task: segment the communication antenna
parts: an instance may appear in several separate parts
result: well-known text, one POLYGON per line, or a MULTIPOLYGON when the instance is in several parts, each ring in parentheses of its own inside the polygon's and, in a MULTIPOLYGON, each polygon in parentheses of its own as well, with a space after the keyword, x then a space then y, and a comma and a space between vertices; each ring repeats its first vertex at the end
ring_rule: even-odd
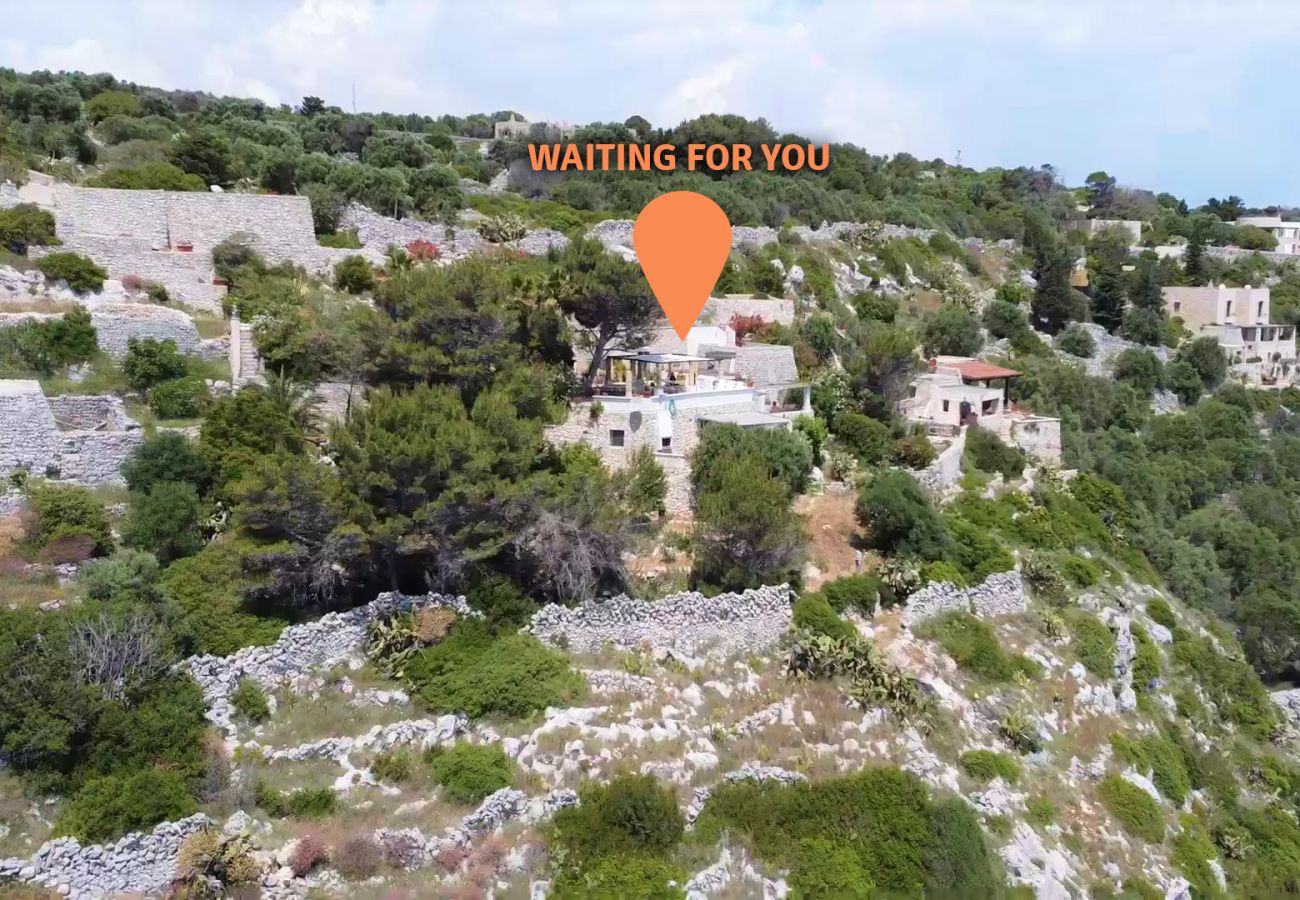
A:
POLYGON ((355 116, 356 113, 356 103, 355 82, 351 83, 352 107, 352 111, 355 116))
POLYGON ((962 164, 962 152, 960 148, 959 148, 956 153, 955 165, 960 168, 962 164))

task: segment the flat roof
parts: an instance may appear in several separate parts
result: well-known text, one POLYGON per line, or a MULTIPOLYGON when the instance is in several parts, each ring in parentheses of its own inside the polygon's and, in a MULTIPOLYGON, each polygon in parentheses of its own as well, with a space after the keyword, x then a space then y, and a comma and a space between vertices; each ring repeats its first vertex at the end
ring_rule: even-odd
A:
POLYGON ((719 424, 730 424, 742 427, 759 427, 779 425, 784 426, 789 425, 789 419, 756 411, 746 411, 733 413, 722 413, 698 417, 702 420, 719 424))
POLYGON ((685 362, 710 362, 710 357, 673 353, 630 352, 626 351, 611 351, 608 355, 612 358, 622 359, 654 364, 665 364, 685 362))
POLYGON ((997 378, 1008 378, 1021 376, 1021 372, 1001 367, 978 360, 956 361, 945 361, 941 360, 936 364, 940 367, 946 367, 956 370, 964 380, 981 380, 997 378))

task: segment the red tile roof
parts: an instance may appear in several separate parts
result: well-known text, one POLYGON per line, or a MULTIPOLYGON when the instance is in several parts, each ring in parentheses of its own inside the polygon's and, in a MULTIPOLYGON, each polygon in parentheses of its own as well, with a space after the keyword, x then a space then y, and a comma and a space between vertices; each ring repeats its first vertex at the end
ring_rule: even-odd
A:
POLYGON ((1021 373, 1017 371, 997 366, 977 360, 949 363, 945 365, 958 371, 963 380, 972 381, 1000 378, 1020 377, 1021 373))

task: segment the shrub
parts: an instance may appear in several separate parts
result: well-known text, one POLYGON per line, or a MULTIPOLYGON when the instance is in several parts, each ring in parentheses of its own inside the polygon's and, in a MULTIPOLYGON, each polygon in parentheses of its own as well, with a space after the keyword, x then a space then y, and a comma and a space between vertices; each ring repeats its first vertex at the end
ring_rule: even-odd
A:
POLYGON ((566 863, 580 869, 589 868, 601 859, 643 856, 663 857, 678 844, 684 833, 684 819, 671 789, 662 786, 650 775, 623 775, 605 784, 590 785, 582 790, 580 805, 558 811, 553 821, 553 843, 565 854, 566 863))
POLYGON ((27 321, 0 331, 0 365, 48 374, 70 365, 89 361, 97 351, 97 336, 88 311, 80 307, 66 312, 61 318, 41 321, 27 321))
POLYGON ((374 759, 369 768, 372 774, 380 781, 398 783, 410 780, 415 773, 414 760, 409 750, 399 749, 390 752, 382 753, 374 759))
POLYGON ((157 482, 146 492, 132 493, 128 516, 122 528, 123 543, 128 546, 153 552, 163 564, 197 553, 205 544, 200 528, 202 505, 193 486, 182 482, 157 482))
POLYGON ((369 834, 359 834, 349 838, 334 848, 330 854, 331 865, 347 880, 362 880, 375 876, 383 860, 381 847, 369 834))
POLYGON ((811 838, 800 842, 793 855, 788 881, 792 890, 791 896, 797 898, 842 897, 869 897, 874 891, 874 884, 852 848, 823 838, 811 838))
POLYGON ((289 856, 288 865, 296 877, 302 877, 308 874, 315 866, 324 862, 328 859, 328 850, 320 838, 315 833, 308 832, 297 839, 289 856))
POLYGON ((256 723, 266 720, 270 715, 270 709, 268 700, 262 688, 256 680, 249 678, 242 678, 230 697, 230 701, 235 712, 251 722, 256 723))
POLYGON ((978 426, 971 426, 967 431, 965 452, 977 469, 990 473, 1001 473, 1007 479, 1020 478, 1027 463, 1026 455, 1018 448, 1004 443, 992 432, 978 426))
POLYGON ((991 574, 1012 570, 1016 562, 1011 555, 987 530, 956 516, 944 516, 945 531, 952 537, 944 559, 955 566, 961 575, 961 579, 953 579, 954 583, 978 584, 991 574))
POLYGON ((682 887, 687 877, 685 872, 662 860, 640 856, 604 858, 586 870, 564 870, 556 877, 550 896, 560 900, 606 900, 682 900, 686 895, 682 887))
MULTIPOLYGON (((702 840, 709 840, 726 829, 734 836, 744 836, 758 858, 777 866, 795 869, 806 841, 824 840, 852 852, 867 879, 885 895, 919 895, 923 887, 927 896, 980 897, 996 895, 995 868, 977 820, 961 799, 932 804, 922 783, 915 776, 892 768, 872 768, 851 776, 785 785, 775 782, 735 781, 715 786, 695 828, 702 840)), ((805 856, 804 874, 809 876, 809 856, 805 856)), ((820 851, 810 859, 827 858, 820 851)))
POLYGON ((164 161, 145 161, 136 165, 114 168, 88 179, 85 185, 92 187, 139 190, 206 191, 208 186, 199 176, 187 173, 171 163, 164 161))
POLYGON ((217 276, 229 283, 233 283, 239 269, 247 266, 257 270, 265 269, 265 260, 248 242, 231 237, 213 246, 212 253, 214 271, 217 276))
POLYGON ((1130 627, 1136 646, 1136 652, 1132 672, 1133 687, 1139 692, 1151 691, 1153 683, 1160 678, 1162 671, 1160 651, 1141 625, 1135 622, 1130 627))
POLYGON ((1089 559, 1075 555, 1068 555, 1060 561, 1060 569, 1065 578, 1076 587, 1089 587, 1098 583, 1100 579, 1100 572, 1096 563, 1089 559))
POLYGON ((523 592, 515 583, 503 577, 493 576, 479 581, 466 591, 466 599, 470 607, 485 614, 492 631, 516 630, 527 622, 537 609, 537 603, 523 592))
POLYGON ((868 532, 868 539, 873 547, 887 553, 918 556, 932 560, 941 558, 949 543, 949 538, 940 519, 915 480, 902 472, 885 472, 874 477, 861 489, 856 505, 856 515, 859 522, 868 532))
POLYGON ((91 554, 102 555, 111 552, 113 545, 110 523, 103 505, 86 489, 68 485, 40 484, 29 492, 26 542, 31 549, 38 550, 54 542, 71 537, 89 538, 91 554))
POLYGON ((1041 553, 1031 553, 1022 562, 1022 576, 1035 594, 1044 598, 1056 600, 1062 599, 1066 593, 1066 583, 1064 578, 1048 556, 1041 553))
POLYGON ((203 490, 209 482, 208 467, 191 442, 184 434, 174 431, 162 431, 152 437, 147 438, 132 453, 122 470, 128 487, 132 492, 146 492, 156 483, 162 481, 184 482, 194 485, 197 490, 203 490))
POLYGON ((868 614, 873 613, 880 594, 880 581, 876 577, 866 574, 841 577, 822 584, 818 591, 835 612, 842 612, 851 607, 868 614))
POLYGON ((921 331, 926 356, 947 355, 966 357, 978 353, 984 341, 978 318, 962 307, 955 305, 945 305, 924 320, 921 331))
POLYGON ((780 481, 792 496, 801 493, 806 489, 813 465, 811 446, 801 434, 781 429, 745 429, 730 425, 714 425, 704 431, 691 458, 691 483, 697 495, 716 488, 725 470, 734 467, 739 457, 754 456, 772 477, 780 481))
POLYGON ((1164 598, 1154 597, 1147 602, 1146 609, 1147 614, 1154 622, 1171 630, 1178 627, 1178 621, 1169 604, 1164 598))
POLYGON ((153 387, 149 393, 149 402, 155 414, 161 419, 187 419, 200 417, 205 409, 210 398, 208 389, 203 379, 198 376, 189 376, 163 382, 153 387))
POLYGON ((998 724, 998 733, 1004 739, 1018 752, 1026 755, 1039 752, 1042 748, 1042 741, 1038 730, 1031 719, 1023 713, 1017 710, 1012 710, 1005 714, 998 724))
POLYGON ((186 361, 180 353, 175 342, 169 339, 161 341, 151 338, 133 338, 128 338, 128 350, 122 365, 123 371, 132 387, 143 390, 167 380, 179 378, 186 374, 186 361))
POLYGON ((107 603, 128 603, 151 605, 157 602, 160 596, 157 586, 159 567, 157 559, 150 553, 129 549, 120 549, 109 558, 90 561, 79 570, 78 579, 90 599, 107 603))
POLYGON ((794 430, 803 435, 808 441, 812 448, 814 465, 819 465, 822 457, 822 449, 828 437, 828 430, 825 420, 815 416, 802 415, 795 418, 793 422, 794 430))
POLYGON ((46 279, 52 282, 63 281, 67 283, 70 289, 77 293, 98 292, 109 274, 87 257, 71 252, 61 251, 48 254, 40 258, 37 264, 46 279))
POLYGON ((504 213, 500 215, 486 217, 479 222, 477 229, 480 235, 486 240, 492 243, 504 243, 521 239, 526 233, 526 227, 524 221, 518 216, 511 213, 504 213))
POLYGON ((462 712, 473 717, 494 713, 520 717, 552 705, 561 706, 581 689, 583 682, 564 655, 546 647, 529 635, 516 633, 493 637, 486 624, 476 620, 461 620, 442 643, 421 650, 406 667, 406 676, 418 693, 434 710, 462 712))
POLYGON ((317 235, 317 241, 320 246, 336 249, 361 249, 363 245, 355 230, 343 230, 338 232, 317 235))
POLYGON ((1033 661, 1023 656, 1007 653, 986 622, 968 613, 958 612, 938 617, 915 626, 913 631, 919 636, 937 640, 958 665, 992 681, 1009 681, 1019 672, 1032 677, 1038 675, 1039 667, 1033 661))
POLYGON ((1111 736, 1110 741, 1118 755, 1131 763, 1141 771, 1151 773, 1152 781, 1160 792, 1176 806, 1180 806, 1192 789, 1191 779, 1179 744, 1162 734, 1149 734, 1133 740, 1118 733, 1111 736))
POLYGON ((1090 333, 1075 324, 1064 329, 1056 338, 1056 345, 1059 350, 1070 355, 1082 358, 1090 358, 1096 353, 1096 344, 1090 333))
POLYGON ((1164 839, 1165 827, 1158 807, 1154 800, 1141 788, 1116 775, 1111 775, 1102 780, 1098 789, 1099 796, 1103 804, 1129 835, 1151 843, 1159 843, 1164 839))
POLYGON ((258 781, 255 790, 255 803, 269 815, 279 818, 321 818, 329 815, 335 810, 337 803, 337 795, 331 789, 299 789, 286 794, 258 781))
POLYGON ((1038 795, 1028 799, 1026 806, 1027 819, 1034 825, 1040 828, 1045 828, 1055 822, 1058 814, 1056 806, 1046 797, 1038 795))
POLYGON ((476 804, 497 790, 511 786, 514 765, 497 744, 478 745, 459 743, 447 749, 435 748, 431 755, 432 770, 435 781, 442 786, 444 794, 452 802, 464 804, 476 804))
POLYGON ((923 469, 929 466, 937 457, 937 451, 924 433, 914 432, 894 442, 893 459, 898 464, 913 469, 923 469))
POLYGON ((970 777, 982 783, 987 783, 996 778, 1000 778, 1010 785, 1018 781, 1021 771, 1021 766, 1018 760, 1004 753, 983 749, 964 752, 960 758, 961 766, 970 777))
POLYGON ((850 638, 856 635, 856 629, 849 623, 839 617, 823 596, 812 594, 798 598, 793 607, 793 625, 796 629, 824 635, 834 638, 850 638))
POLYGON ((1088 672, 1101 679, 1108 680, 1115 676, 1115 666, 1116 644, 1114 636, 1109 628, 1096 617, 1087 613, 1075 611, 1067 620, 1073 638, 1072 643, 1076 654, 1088 672))
POLYGON ((7 209, 0 209, 0 247, 8 248, 16 252, 25 252, 28 245, 57 245, 59 241, 55 234, 55 221, 53 215, 48 211, 31 204, 20 204, 7 209))
POLYGON ((145 283, 144 289, 147 297, 150 301, 159 304, 166 304, 171 302, 171 298, 165 286, 158 282, 149 281, 145 283))
POLYGON ((630 453, 623 475, 622 490, 622 500, 629 514, 635 518, 644 519, 663 514, 667 488, 666 476, 662 467, 648 447, 639 446, 630 453))
POLYGON ((359 294, 373 288, 376 282, 373 267, 365 257, 358 255, 351 255, 342 260, 335 265, 335 283, 338 288, 352 294, 359 294))
POLYGON ((146 830, 159 822, 182 818, 193 813, 198 807, 187 789, 185 778, 176 772, 150 768, 125 777, 111 775, 90 779, 71 797, 59 815, 55 827, 56 833, 70 835, 85 843, 101 842, 132 831, 146 830))
POLYGON ((885 461, 890 455, 893 445, 893 439, 889 427, 881 422, 854 411, 843 411, 836 415, 832 431, 841 445, 865 465, 877 465, 885 461))

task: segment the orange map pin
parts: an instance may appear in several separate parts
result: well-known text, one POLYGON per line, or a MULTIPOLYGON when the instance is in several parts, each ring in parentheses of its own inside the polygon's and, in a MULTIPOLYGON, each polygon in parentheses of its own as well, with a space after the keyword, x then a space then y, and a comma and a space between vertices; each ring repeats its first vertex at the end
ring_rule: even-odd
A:
POLYGON ((637 257, 653 292, 678 336, 684 340, 699 316, 727 260, 731 247, 731 228, 725 212, 712 200, 696 192, 676 191, 656 197, 642 211, 634 224, 633 241, 637 257))

